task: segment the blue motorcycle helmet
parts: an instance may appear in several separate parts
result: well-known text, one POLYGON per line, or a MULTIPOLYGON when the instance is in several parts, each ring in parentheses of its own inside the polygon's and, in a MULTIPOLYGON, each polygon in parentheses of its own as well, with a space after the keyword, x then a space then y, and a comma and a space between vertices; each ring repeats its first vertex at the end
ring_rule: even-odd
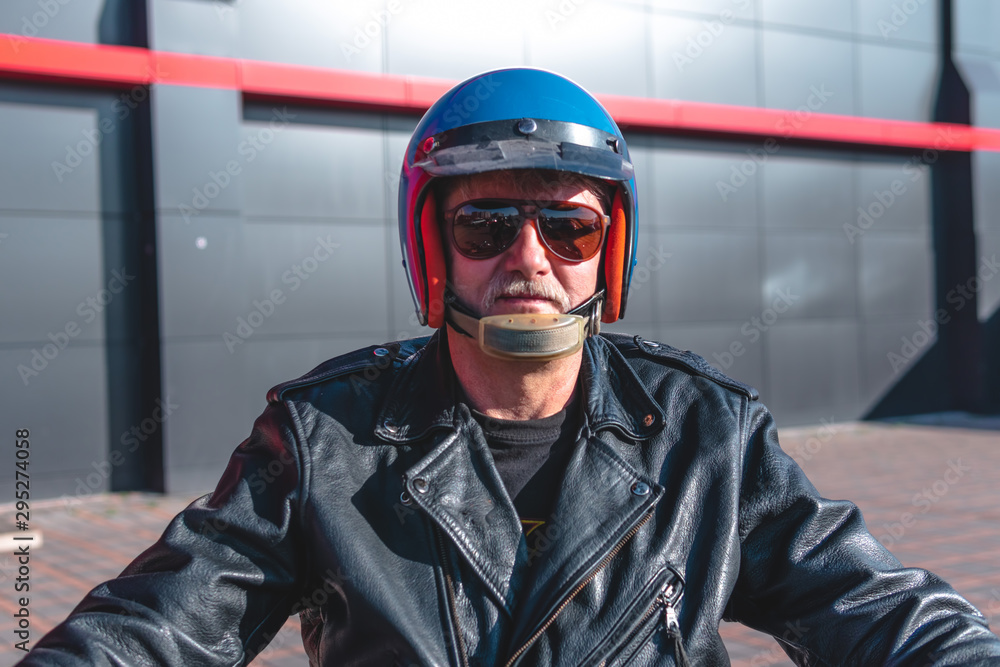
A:
POLYGON ((602 259, 603 269, 597 293, 570 313, 589 312, 588 336, 599 331, 599 322, 611 323, 624 316, 631 277, 636 261, 637 211, 634 171, 623 135, 609 113, 590 93, 565 77, 539 68, 511 68, 482 73, 454 86, 427 110, 412 134, 401 168, 399 195, 399 231, 404 266, 419 322, 440 329, 448 320, 461 333, 475 322, 468 312, 458 313, 447 288, 447 270, 432 184, 435 179, 500 170, 528 169, 571 172, 612 183, 615 191, 602 259))

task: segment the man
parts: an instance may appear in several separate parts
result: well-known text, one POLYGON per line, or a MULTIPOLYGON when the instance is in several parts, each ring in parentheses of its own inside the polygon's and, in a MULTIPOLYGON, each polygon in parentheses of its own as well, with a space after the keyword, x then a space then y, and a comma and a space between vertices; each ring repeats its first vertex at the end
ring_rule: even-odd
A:
POLYGON ((599 324, 623 316, 635 254, 636 200, 632 167, 622 133, 595 99, 567 79, 540 70, 512 69, 477 76, 449 91, 419 122, 403 162, 399 235, 419 318, 439 330, 433 337, 363 349, 325 363, 304 377, 271 389, 268 407, 231 461, 214 494, 194 502, 119 578, 95 588, 68 620, 41 641, 24 664, 241 665, 262 649, 291 613, 301 613, 303 639, 313 665, 710 665, 729 664, 717 627, 726 618, 774 634, 799 665, 1000 665, 1000 642, 976 610, 941 580, 922 570, 904 569, 866 530, 856 506, 822 499, 778 444, 774 423, 753 389, 720 374, 697 356, 634 337, 598 334, 599 324))

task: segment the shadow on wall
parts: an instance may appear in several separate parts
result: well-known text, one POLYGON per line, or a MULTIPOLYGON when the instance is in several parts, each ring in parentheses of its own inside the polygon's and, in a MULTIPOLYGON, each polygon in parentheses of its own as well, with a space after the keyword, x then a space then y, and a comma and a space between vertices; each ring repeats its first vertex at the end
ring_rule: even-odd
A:
POLYGON ((101 11, 98 27, 98 41, 103 44, 142 47, 148 47, 147 12, 147 0, 106 0, 101 11))
MULTIPOLYGON (((876 420, 909 415, 950 411, 954 409, 946 380, 948 373, 946 352, 943 344, 939 338, 931 345, 925 354, 909 362, 902 376, 862 419, 876 420)), ((1000 344, 1000 308, 981 324, 983 347, 982 372, 984 379, 984 399, 980 410, 985 414, 1000 414, 1000 344)))
POLYGON ((935 341, 924 355, 910 362, 901 378, 889 389, 862 419, 873 420, 916 414, 940 412, 951 409, 950 400, 946 385, 942 380, 947 374, 945 348, 940 341, 935 341))

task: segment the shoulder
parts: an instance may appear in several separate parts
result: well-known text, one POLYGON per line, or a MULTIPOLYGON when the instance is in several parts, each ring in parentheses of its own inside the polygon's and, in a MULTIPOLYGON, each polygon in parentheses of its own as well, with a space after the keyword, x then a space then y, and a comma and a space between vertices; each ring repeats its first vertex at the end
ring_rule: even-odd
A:
POLYGON ((753 402, 759 399, 759 392, 753 387, 726 375, 711 365, 701 356, 688 350, 683 351, 664 343, 644 339, 640 336, 616 333, 601 333, 600 338, 615 349, 634 367, 640 365, 651 365, 677 370, 696 380, 701 379, 707 380, 725 389, 742 395, 753 402))
POLYGON ((390 342, 358 349, 325 361, 307 373, 295 379, 281 383, 271 388, 267 394, 268 403, 281 403, 289 392, 343 380, 353 379, 358 383, 369 384, 385 374, 392 367, 403 363, 426 346, 430 338, 424 337, 406 340, 390 342))

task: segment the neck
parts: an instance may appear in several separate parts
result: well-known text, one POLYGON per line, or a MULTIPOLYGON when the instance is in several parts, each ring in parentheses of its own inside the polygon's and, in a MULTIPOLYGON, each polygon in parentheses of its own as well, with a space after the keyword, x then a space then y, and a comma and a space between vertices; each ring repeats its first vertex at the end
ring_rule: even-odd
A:
POLYGON ((543 418, 557 413, 569 403, 577 384, 582 358, 582 350, 564 358, 544 362, 503 360, 485 354, 479 347, 477 341, 457 333, 448 325, 446 331, 451 360, 459 383, 475 409, 491 417, 520 420, 543 418))

